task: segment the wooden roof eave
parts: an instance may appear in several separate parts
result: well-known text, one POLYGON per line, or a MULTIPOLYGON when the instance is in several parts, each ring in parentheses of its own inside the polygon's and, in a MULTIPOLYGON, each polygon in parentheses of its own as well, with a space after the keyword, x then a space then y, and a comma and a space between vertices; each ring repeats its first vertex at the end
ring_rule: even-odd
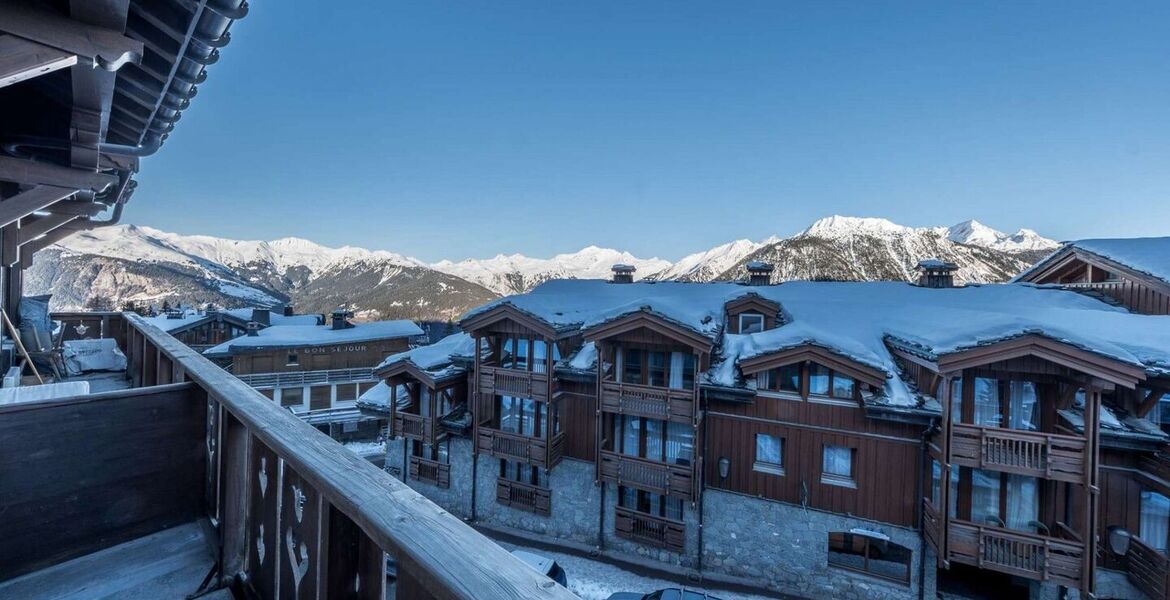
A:
POLYGON ((981 346, 939 355, 937 368, 942 372, 951 372, 985 365, 989 363, 1027 356, 1038 357, 1104 381, 1131 389, 1146 378, 1145 368, 1107 357, 1037 334, 1028 334, 981 346))
POLYGON ((810 343, 807 343, 737 361, 741 371, 745 375, 806 361, 812 361, 847 375, 875 387, 883 388, 888 375, 884 371, 858 362, 825 347, 810 343))
POLYGON ((754 292, 748 292, 729 301, 725 305, 725 311, 728 313, 736 312, 740 309, 756 309, 765 315, 775 316, 779 314, 781 310, 781 306, 778 302, 765 298, 754 292))
POLYGON ((582 331, 585 341, 599 341, 641 328, 645 328, 677 341, 703 353, 710 353, 714 342, 709 338, 693 330, 666 319, 650 310, 640 309, 594 325, 586 328, 582 331))
POLYGON ((1162 291, 1170 296, 1170 283, 1145 273, 1138 271, 1124 264, 1103 256, 1075 246, 1069 245, 1045 259, 1043 263, 1028 271, 1019 281, 1039 283, 1044 279, 1058 275, 1062 271, 1078 261, 1084 262, 1119 274, 1127 278, 1162 291))
POLYGON ((551 324, 531 314, 516 307, 510 303, 504 302, 488 310, 464 319, 459 322, 460 328, 475 337, 476 332, 502 320, 510 320, 538 333, 548 339, 557 339, 568 336, 571 331, 559 330, 551 324))

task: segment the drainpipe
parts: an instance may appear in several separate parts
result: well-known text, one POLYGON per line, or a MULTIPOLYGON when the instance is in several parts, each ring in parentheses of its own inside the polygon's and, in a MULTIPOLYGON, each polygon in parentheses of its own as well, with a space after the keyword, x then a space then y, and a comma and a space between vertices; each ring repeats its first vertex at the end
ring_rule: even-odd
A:
POLYGON ((599 516, 598 543, 598 550, 603 552, 605 543, 604 532, 605 499, 606 495, 606 485, 604 481, 600 481, 599 516))

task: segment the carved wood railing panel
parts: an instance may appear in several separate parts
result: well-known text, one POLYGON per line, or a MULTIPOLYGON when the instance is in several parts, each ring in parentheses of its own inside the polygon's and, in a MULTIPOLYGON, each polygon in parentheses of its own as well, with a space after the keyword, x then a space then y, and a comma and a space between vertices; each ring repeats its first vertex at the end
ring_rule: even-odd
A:
MULTIPOLYGON (((206 487, 206 495, 217 499, 225 567, 233 565, 228 577, 243 571, 254 592, 261 598, 384 598, 386 551, 398 561, 398 598, 483 598, 568 600, 574 597, 396 479, 309 426, 183 344, 138 317, 126 316, 130 371, 139 385, 157 384, 160 357, 203 392, 197 397, 207 411, 193 449, 214 475, 196 486, 206 487)), ((450 476, 442 464, 434 475, 440 480, 450 476)), ((534 444, 544 453, 544 440, 533 439, 534 444)))
POLYGON ((617 536, 643 544, 668 550, 674 552, 683 552, 685 548, 685 525, 677 521, 648 515, 621 507, 615 507, 615 532, 617 536))
POLYGON ((923 528, 924 536, 928 544, 938 553, 942 553, 940 534, 944 525, 944 521, 938 510, 932 504, 929 499, 923 499, 923 528))
POLYGON ((498 503, 518 509, 546 516, 551 515, 551 490, 533 485, 501 478, 498 477, 496 495, 498 503))
POLYGON ((409 457, 408 474, 411 479, 435 485, 441 488, 448 488, 450 484, 450 465, 416 456, 409 457))
POLYGON ((675 465, 624 455, 603 449, 601 453, 601 463, 600 470, 602 479, 621 485, 627 485, 654 493, 672 496, 691 501, 694 496, 692 467, 675 465))
POLYGON ((983 469, 987 469, 1072 483, 1080 483, 1084 481, 1085 443, 1084 438, 1068 435, 1021 431, 956 423, 952 425, 951 461, 961 466, 983 469))
POLYGON ((547 373, 542 373, 487 366, 481 366, 479 374, 479 392, 488 395, 507 395, 543 401, 548 401, 548 385, 549 381, 547 373))
POLYGON ((1085 551, 1082 543, 995 527, 977 525, 963 521, 951 520, 948 526, 948 553, 951 560, 978 567, 1040 581, 1052 581, 1060 585, 1079 589, 1081 585, 1085 551))
POLYGON ((394 434, 403 436, 409 439, 421 441, 425 443, 432 443, 434 440, 434 419, 411 413, 396 412, 394 419, 394 434))
POLYGON ((603 411, 685 423, 693 423, 695 416, 695 406, 693 391, 607 381, 602 384, 601 408, 603 411))
POLYGON ((1140 538, 1131 538, 1129 550, 1127 554, 1127 578, 1137 587, 1150 598, 1156 600, 1165 600, 1170 599, 1170 557, 1144 543, 1140 538))
POLYGON ((539 466, 545 466, 548 455, 548 443, 544 439, 506 432, 482 426, 478 430, 477 448, 479 453, 539 466))

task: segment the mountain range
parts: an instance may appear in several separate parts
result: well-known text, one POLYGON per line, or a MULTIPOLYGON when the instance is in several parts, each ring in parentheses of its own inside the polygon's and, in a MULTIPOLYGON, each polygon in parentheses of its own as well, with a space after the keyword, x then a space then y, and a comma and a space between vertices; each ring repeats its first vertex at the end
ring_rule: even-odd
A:
POLYGON ((1060 245, 1026 228, 1008 235, 972 220, 949 227, 908 228, 885 219, 833 216, 819 220, 795 236, 735 240, 672 262, 658 258, 639 258, 627 252, 594 246, 544 259, 517 254, 429 264, 404 255, 353 247, 329 248, 297 237, 268 241, 242 241, 197 235, 180 235, 142 226, 122 225, 80 233, 40 252, 26 275, 26 293, 52 293, 54 310, 120 306, 126 302, 199 304, 212 303, 225 307, 293 304, 302 312, 326 312, 345 304, 361 319, 408 318, 419 320, 456 320, 464 311, 502 295, 524 292, 552 278, 606 278, 615 262, 635 265, 638 278, 700 282, 741 279, 745 262, 757 259, 776 266, 775 279, 913 280, 918 260, 935 257, 957 263, 959 281, 980 283, 1006 280, 1060 245))

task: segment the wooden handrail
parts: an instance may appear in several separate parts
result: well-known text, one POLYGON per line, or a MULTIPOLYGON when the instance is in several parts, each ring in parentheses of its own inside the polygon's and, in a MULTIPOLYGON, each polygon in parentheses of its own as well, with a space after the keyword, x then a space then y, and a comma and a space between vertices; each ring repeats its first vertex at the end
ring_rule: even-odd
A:
POLYGON ((486 598, 515 599, 540 598, 571 600, 576 596, 537 572, 414 490, 299 419, 174 338, 134 314, 125 314, 126 322, 160 352, 179 365, 188 380, 194 381, 236 418, 255 437, 289 465, 333 506, 356 524, 382 550, 392 553, 399 562, 400 570, 413 576, 421 587, 437 598, 486 598))

